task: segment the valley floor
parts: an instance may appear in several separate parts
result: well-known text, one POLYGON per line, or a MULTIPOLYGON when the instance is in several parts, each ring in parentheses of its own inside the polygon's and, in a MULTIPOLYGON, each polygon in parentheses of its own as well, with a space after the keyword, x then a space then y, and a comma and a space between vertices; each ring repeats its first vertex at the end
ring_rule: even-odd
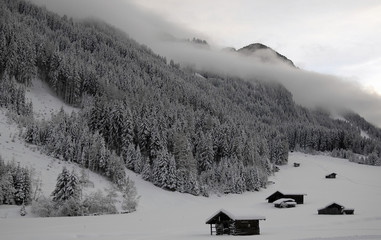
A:
POLYGON ((165 240, 190 239, 201 239, 234 238, 230 236, 210 236, 209 225, 205 225, 205 220, 218 210, 222 208, 229 210, 238 208, 257 215, 264 215, 268 219, 260 222, 261 236, 245 236, 244 239, 320 239, 381 239, 381 168, 356 164, 340 159, 319 155, 315 156, 298 153, 290 153, 289 164, 281 167, 281 171, 271 178, 275 183, 258 192, 239 195, 212 196, 207 198, 165 191, 155 187, 150 183, 143 181, 133 173, 129 172, 130 177, 135 180, 138 191, 141 196, 138 211, 130 214, 83 217, 48 218, 23 218, 10 214, 8 218, 4 215, 4 207, 0 213, 0 236, 2 240, 21 239, 55 240, 64 239, 105 239, 109 240, 124 239, 161 239, 165 240), (274 208, 272 204, 266 202, 266 197, 277 191, 305 193, 305 204, 287 209, 274 208), (325 206, 332 202, 336 202, 346 207, 355 209, 355 215, 317 215, 317 209, 325 206), (338 173, 337 179, 325 179, 325 175, 332 172, 338 173), (302 165, 297 168, 292 167, 293 162, 298 162, 302 165))

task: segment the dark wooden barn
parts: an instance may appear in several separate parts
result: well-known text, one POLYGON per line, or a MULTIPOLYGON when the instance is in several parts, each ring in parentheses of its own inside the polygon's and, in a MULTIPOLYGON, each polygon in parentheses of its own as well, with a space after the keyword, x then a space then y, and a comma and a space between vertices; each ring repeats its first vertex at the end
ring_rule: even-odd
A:
POLYGON ((341 205, 336 203, 332 203, 321 209, 318 209, 318 214, 321 215, 323 214, 328 215, 335 215, 350 214, 350 215, 354 214, 354 209, 348 209, 341 205))
POLYGON ((336 175, 336 173, 332 173, 325 176, 327 177, 324 178, 332 179, 336 178, 337 173, 336 175))
POLYGON ((222 209, 213 214, 209 219, 206 220, 206 224, 210 224, 210 228, 211 234, 216 233, 216 235, 228 234, 231 235, 260 235, 259 220, 265 220, 266 217, 253 215, 246 213, 237 214, 237 210, 233 213, 222 209))
POLYGON ((289 194, 284 194, 279 191, 277 191, 271 195, 265 199, 268 200, 268 203, 272 203, 277 200, 283 198, 289 198, 294 199, 297 204, 303 204, 304 202, 304 196, 307 194, 295 194, 287 193, 289 194))

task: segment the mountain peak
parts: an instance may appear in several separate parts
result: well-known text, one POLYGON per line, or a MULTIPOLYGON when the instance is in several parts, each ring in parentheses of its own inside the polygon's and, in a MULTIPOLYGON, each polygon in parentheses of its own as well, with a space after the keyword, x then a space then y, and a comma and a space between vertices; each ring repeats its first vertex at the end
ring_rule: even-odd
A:
POLYGON ((250 51, 254 52, 260 49, 272 49, 267 46, 261 43, 254 43, 250 44, 238 50, 239 51, 250 51))
POLYGON ((261 43, 254 43, 237 50, 237 52, 241 53, 248 56, 253 55, 258 55, 260 59, 266 62, 267 62, 271 61, 270 57, 262 54, 259 55, 259 53, 260 52, 262 52, 267 51, 267 52, 276 56, 278 60, 280 60, 293 67, 296 67, 292 61, 283 55, 279 53, 271 48, 261 43))

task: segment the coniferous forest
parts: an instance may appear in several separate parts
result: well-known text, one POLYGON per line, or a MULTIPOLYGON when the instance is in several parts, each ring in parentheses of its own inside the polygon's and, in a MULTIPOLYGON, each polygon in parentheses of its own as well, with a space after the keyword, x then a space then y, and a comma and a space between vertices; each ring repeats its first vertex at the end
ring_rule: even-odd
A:
POLYGON ((322 151, 370 165, 381 165, 381 130, 371 125, 355 113, 344 114, 347 121, 333 119, 324 110, 309 110, 294 103, 291 93, 280 84, 254 80, 249 82, 237 77, 207 72, 198 72, 203 78, 189 68, 185 69, 171 60, 156 54, 147 47, 136 42, 126 34, 102 22, 94 20, 76 20, 50 12, 45 9, 21 0, 0 0, 0 106, 9 109, 24 128, 25 142, 40 146, 43 152, 59 159, 76 163, 95 172, 102 174, 121 187, 128 183, 124 167, 132 170, 157 186, 167 190, 207 196, 210 192, 231 193, 241 193, 245 191, 254 191, 266 186, 268 176, 280 165, 287 163, 289 151, 322 151), (80 109, 77 113, 67 114, 62 110, 47 120, 33 119, 33 105, 25 100, 25 90, 36 77, 45 81, 56 94, 67 103, 80 109), (366 131, 371 138, 361 137, 361 130, 366 131))

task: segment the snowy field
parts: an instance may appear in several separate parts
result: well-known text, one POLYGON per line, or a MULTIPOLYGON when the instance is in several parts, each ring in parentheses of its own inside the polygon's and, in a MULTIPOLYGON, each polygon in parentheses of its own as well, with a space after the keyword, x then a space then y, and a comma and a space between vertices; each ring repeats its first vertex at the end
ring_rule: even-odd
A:
MULTIPOLYGON (((233 238, 254 239, 344 239, 381 239, 381 168, 356 164, 345 160, 322 156, 313 156, 300 153, 291 153, 289 165, 281 167, 281 171, 270 179, 276 183, 259 192, 236 195, 214 196, 207 198, 165 191, 155 187, 151 184, 142 180, 132 172, 128 172, 131 178, 135 180, 138 191, 141 196, 138 211, 131 214, 111 215, 84 217, 45 218, 21 217, 17 215, 18 208, 1 206, 0 211, 0 236, 1 240, 20 239, 46 240, 71 239, 161 239, 165 240, 190 239, 229 239, 233 238), (228 210, 240 209, 256 215, 266 215, 267 221, 260 221, 261 235, 240 237, 226 236, 210 236, 209 225, 205 225, 205 220, 222 207, 228 210), (274 208, 272 204, 266 203, 265 198, 277 190, 288 192, 306 193, 305 204, 296 206, 296 208, 282 209, 274 208), (329 216, 317 215, 317 209, 325 206, 333 201, 355 210, 355 215, 347 215, 329 216), (337 179, 325 179, 324 175, 331 172, 338 173, 337 179), (294 161, 302 163, 298 169, 291 166, 294 161)), ((45 179, 55 180, 47 175, 53 173, 53 169, 41 172, 45 179)), ((59 164, 52 160, 48 163, 59 164)), ((96 175, 92 176, 92 180, 97 179, 96 175)), ((101 182, 97 186, 103 187, 101 182)))

